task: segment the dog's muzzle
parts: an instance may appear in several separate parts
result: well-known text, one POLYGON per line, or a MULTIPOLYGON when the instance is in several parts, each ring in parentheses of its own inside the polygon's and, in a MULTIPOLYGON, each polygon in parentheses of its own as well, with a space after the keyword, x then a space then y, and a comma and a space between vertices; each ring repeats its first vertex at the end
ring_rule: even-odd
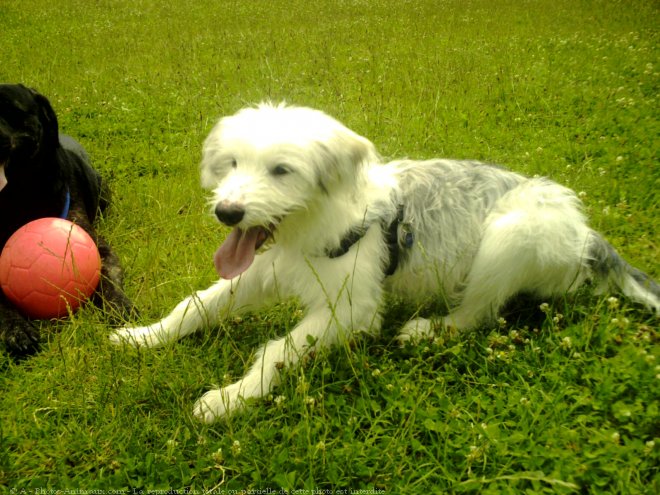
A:
POLYGON ((275 226, 272 224, 267 227, 261 226, 239 227, 240 222, 244 219, 246 211, 242 205, 221 200, 215 207, 215 214, 219 221, 225 225, 234 228, 216 252, 214 258, 214 262, 217 272, 222 278, 231 279, 243 273, 253 262, 256 252, 272 235, 275 226))

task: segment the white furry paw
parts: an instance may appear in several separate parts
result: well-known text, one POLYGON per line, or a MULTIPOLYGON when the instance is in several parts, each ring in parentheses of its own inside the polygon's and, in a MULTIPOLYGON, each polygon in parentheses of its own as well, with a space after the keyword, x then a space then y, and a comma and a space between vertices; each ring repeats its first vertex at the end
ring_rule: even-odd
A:
POLYGON ((244 400, 239 394, 239 386, 235 384, 224 388, 212 390, 204 394, 196 403, 193 410, 193 415, 199 420, 208 424, 220 419, 226 418, 244 407, 244 400))
POLYGON ((119 329, 110 334, 109 338, 111 342, 116 345, 128 345, 134 347, 156 347, 163 344, 160 336, 162 332, 160 325, 152 325, 143 327, 123 328, 119 329))
POLYGON ((455 313, 451 313, 441 318, 439 324, 440 328, 444 329, 444 333, 452 337, 456 336, 461 331, 470 329, 476 326, 476 322, 472 316, 465 317, 455 313))
POLYGON ((404 346, 408 342, 413 343, 428 339, 433 339, 435 336, 433 321, 423 318, 416 318, 409 321, 401 328, 400 332, 397 336, 396 339, 400 346, 404 346))

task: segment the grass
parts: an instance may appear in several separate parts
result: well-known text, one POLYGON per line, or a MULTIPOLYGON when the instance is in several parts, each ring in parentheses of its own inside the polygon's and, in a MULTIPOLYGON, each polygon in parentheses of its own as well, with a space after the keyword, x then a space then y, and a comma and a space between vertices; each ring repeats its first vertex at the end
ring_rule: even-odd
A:
MULTIPOLYGON (((372 140, 385 156, 478 158, 504 164, 526 174, 544 174, 582 192, 592 222, 634 265, 660 278, 660 121, 658 117, 660 8, 651 1, 486 0, 335 2, 329 0, 280 2, 115 0, 85 1, 4 0, 1 6, 0 80, 30 84, 51 98, 64 131, 79 138, 114 188, 114 208, 99 227, 125 262, 128 290, 147 322, 163 315, 187 293, 207 286, 214 278, 211 256, 224 234, 208 213, 197 175, 201 143, 216 118, 267 97, 322 108, 372 140)), ((645 493, 660 492, 660 444, 658 320, 621 301, 584 295, 554 302, 535 320, 512 320, 442 345, 426 344, 400 350, 391 340, 409 308, 389 309, 382 337, 359 340, 313 360, 303 369, 286 370, 277 393, 227 422, 203 426, 189 416, 193 401, 213 384, 228 383, 243 372, 256 345, 291 328, 300 315, 294 303, 208 330, 160 351, 124 352, 109 346, 103 315, 89 306, 65 321, 41 323, 45 348, 35 357, 16 364, 0 352, 0 492, 35 493, 47 488, 146 493, 150 490, 227 493, 260 489, 329 493, 645 493)))

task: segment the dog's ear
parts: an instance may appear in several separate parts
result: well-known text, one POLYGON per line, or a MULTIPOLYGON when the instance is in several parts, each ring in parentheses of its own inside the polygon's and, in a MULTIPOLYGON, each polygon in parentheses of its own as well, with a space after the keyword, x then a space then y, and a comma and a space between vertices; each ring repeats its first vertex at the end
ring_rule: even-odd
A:
POLYGON ((37 108, 37 116, 42 128, 42 138, 41 145, 47 147, 44 149, 56 149, 59 145, 59 134, 57 117, 53 108, 49 101, 46 97, 31 89, 37 108))
POLYGON ((380 158, 374 145, 369 140, 342 126, 329 140, 317 143, 322 163, 319 164, 319 185, 326 190, 336 187, 353 186, 362 167, 367 164, 380 162, 380 158))
POLYGON ((210 190, 217 186, 219 180, 217 166, 222 149, 220 138, 221 131, 224 119, 220 119, 216 124, 204 141, 202 149, 202 157, 200 165, 200 175, 202 187, 210 190))

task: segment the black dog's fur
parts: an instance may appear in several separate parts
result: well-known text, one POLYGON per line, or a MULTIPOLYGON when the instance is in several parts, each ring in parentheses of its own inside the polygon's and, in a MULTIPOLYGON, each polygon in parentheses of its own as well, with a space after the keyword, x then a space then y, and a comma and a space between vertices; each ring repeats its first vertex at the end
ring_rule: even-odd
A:
MULTIPOLYGON (((96 242, 102 259, 102 274, 95 302, 108 305, 107 309, 115 315, 126 316, 133 312, 133 305, 122 290, 123 273, 118 259, 105 240, 96 234, 93 223, 99 213, 108 206, 108 191, 100 176, 90 165, 88 156, 83 147, 72 138, 59 134, 55 112, 46 97, 22 85, 0 85, 0 167, 4 168, 6 184, 0 191, 0 249, 17 229, 30 221, 45 217, 60 217, 64 210, 68 190, 70 206, 67 218, 85 229, 96 242)), ((37 329, 17 311, 0 291, 0 341, 4 341, 7 351, 14 355, 24 355, 34 352, 38 347, 39 337, 37 329)))

